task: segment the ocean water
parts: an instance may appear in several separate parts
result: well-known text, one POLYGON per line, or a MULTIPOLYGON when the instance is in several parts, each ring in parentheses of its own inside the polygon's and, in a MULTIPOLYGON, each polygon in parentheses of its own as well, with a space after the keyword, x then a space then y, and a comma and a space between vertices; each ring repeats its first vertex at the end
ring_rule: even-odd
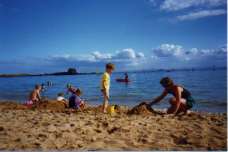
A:
MULTIPOLYGON (((133 106, 143 101, 150 101, 161 93, 163 89, 159 83, 160 79, 165 76, 171 77, 176 83, 181 85, 188 89, 192 94, 193 98, 196 100, 196 104, 193 109, 198 111, 219 112, 226 112, 227 104, 227 79, 226 70, 206 70, 202 71, 179 71, 167 72, 163 71, 155 72, 141 72, 129 73, 129 78, 132 82, 128 84, 118 83, 114 80, 117 78, 124 77, 124 73, 116 73, 112 74, 111 79, 111 91, 110 89, 111 104, 119 104, 124 105, 133 106)), ((66 88, 67 83, 70 83, 79 88, 83 91, 82 99, 83 98, 89 102, 89 104, 96 105, 102 103, 102 96, 100 90, 100 83, 101 75, 76 75, 74 76, 53 76, 31 77, 0 78, 0 100, 15 100, 22 103, 26 100, 30 92, 33 88, 35 84, 40 83, 45 83, 48 81, 53 81, 53 87, 47 87, 46 91, 41 94, 44 96, 50 98, 56 98, 57 93, 61 92, 66 93, 67 89, 66 88)), ((168 99, 172 96, 168 95, 165 99, 155 106, 157 108, 166 108, 169 106, 168 99)), ((70 95, 66 95, 67 98, 70 95)))

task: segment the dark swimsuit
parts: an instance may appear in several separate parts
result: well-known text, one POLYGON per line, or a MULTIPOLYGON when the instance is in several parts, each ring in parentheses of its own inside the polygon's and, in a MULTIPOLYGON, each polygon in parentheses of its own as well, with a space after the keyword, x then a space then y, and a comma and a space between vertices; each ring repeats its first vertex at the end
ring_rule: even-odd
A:
MULTIPOLYGON (((183 90, 181 94, 181 98, 186 99, 186 104, 188 109, 191 109, 195 103, 195 101, 192 97, 191 94, 187 89, 183 88, 183 90)), ((173 95, 174 97, 175 95, 175 93, 171 90, 167 90, 167 92, 173 95)))

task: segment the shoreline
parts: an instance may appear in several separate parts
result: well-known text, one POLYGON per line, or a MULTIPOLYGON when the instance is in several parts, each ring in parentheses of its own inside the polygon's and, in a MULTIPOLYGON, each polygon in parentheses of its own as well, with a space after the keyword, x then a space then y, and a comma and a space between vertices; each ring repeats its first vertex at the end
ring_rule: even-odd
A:
MULTIPOLYGON (((193 109, 195 110, 190 110, 188 111, 200 113, 216 114, 222 114, 227 113, 227 109, 225 112, 221 111, 220 112, 218 111, 213 111, 201 110, 193 109)), ((10 103, 22 105, 26 100, 12 100, 4 99, 0 99, 0 105, 1 107, 1 103, 6 103, 4 102, 10 103)), ((130 104, 110 104, 113 105, 117 105, 126 107, 131 108, 132 108, 138 104, 136 103, 134 105, 132 104, 128 105, 130 104)), ((102 103, 100 102, 98 103, 96 102, 92 103, 93 104, 89 103, 90 106, 95 107, 100 105, 102 103)), ((153 109, 160 111, 165 111, 168 109, 166 108, 156 108, 158 107, 154 108, 153 106, 153 109)), ((43 100, 48 101, 55 101, 55 98, 46 98, 43 100)), ((137 103, 139 104, 140 102, 137 103)))
POLYGON ((192 112, 186 115, 177 116, 167 115, 164 112, 145 108, 145 106, 137 106, 131 109, 127 107, 121 106, 117 109, 115 115, 106 114, 100 113, 100 106, 90 106, 82 112, 78 111, 73 112, 63 107, 59 102, 53 101, 48 102, 33 109, 28 109, 24 106, 16 103, 8 102, 0 103, 0 150, 227 150, 227 113, 220 113, 220 114, 192 112))

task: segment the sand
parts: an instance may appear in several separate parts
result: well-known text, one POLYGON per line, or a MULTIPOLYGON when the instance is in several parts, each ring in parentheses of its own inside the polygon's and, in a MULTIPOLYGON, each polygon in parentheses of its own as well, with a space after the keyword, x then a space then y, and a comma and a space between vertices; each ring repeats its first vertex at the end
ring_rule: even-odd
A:
POLYGON ((89 107, 83 112, 78 111, 74 112, 67 110, 56 102, 52 101, 44 104, 38 108, 34 108, 28 109, 24 106, 8 102, 0 103, 0 150, 227 150, 227 113, 221 114, 202 113, 192 112, 187 115, 177 116, 167 115, 161 112, 156 112, 156 110, 150 109, 144 105, 140 105, 132 109, 121 106, 117 107, 117 112, 115 115, 103 114, 100 111, 100 107, 89 107))

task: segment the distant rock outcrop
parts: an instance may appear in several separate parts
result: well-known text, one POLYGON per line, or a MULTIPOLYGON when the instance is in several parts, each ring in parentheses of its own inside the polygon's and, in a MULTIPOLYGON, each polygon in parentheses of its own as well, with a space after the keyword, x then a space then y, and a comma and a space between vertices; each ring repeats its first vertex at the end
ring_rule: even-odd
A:
POLYGON ((69 68, 67 72, 69 73, 67 74, 75 75, 73 74, 78 74, 77 70, 74 68, 69 68))
POLYGON ((59 72, 48 74, 46 75, 74 75, 78 74, 77 70, 74 68, 70 68, 66 71, 68 72, 59 72))

